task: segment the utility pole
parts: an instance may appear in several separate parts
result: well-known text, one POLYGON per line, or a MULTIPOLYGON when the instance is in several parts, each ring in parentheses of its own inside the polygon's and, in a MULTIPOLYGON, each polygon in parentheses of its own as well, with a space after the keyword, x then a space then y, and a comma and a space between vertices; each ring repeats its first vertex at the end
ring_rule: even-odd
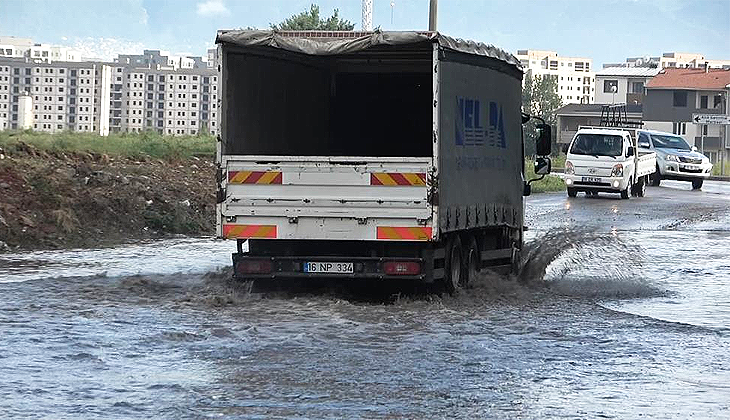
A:
POLYGON ((362 31, 372 31, 373 29, 372 20, 373 0, 362 0, 362 31))
POLYGON ((430 0, 429 15, 429 31, 433 32, 437 31, 437 15, 438 1, 436 0, 430 0))

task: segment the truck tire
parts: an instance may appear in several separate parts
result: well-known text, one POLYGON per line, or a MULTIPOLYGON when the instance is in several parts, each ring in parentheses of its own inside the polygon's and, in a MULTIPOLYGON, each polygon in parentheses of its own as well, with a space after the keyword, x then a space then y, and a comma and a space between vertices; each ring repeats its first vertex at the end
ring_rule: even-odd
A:
POLYGON ((647 180, 645 175, 644 177, 641 177, 636 185, 636 196, 640 197, 644 197, 645 196, 647 180))
POLYGON ((465 270, 460 283, 460 287, 466 287, 471 283, 475 281, 479 274, 481 262, 481 257, 476 239, 470 235, 470 239, 468 240, 469 246, 465 248, 464 259, 464 268, 465 270))
POLYGON ((698 190, 702 188, 703 183, 703 179, 699 179, 697 180, 693 180, 692 182, 692 186, 693 190, 698 190))
POLYGON ((661 174, 659 170, 659 169, 658 165, 655 172, 650 175, 651 176, 651 180, 652 186, 659 186, 661 181, 661 174))
POLYGON ((567 189, 567 193, 569 197, 576 197, 577 195, 577 190, 574 188, 568 187, 567 189))
POLYGON ((448 294, 454 294, 460 287, 462 282, 463 268, 463 264, 461 240, 457 234, 452 234, 450 239, 448 240, 444 271, 444 285, 448 294))
POLYGON ((631 195, 631 192, 633 188, 633 180, 629 178, 629 182, 627 185, 626 189, 622 190, 620 193, 622 199, 629 199, 631 195))

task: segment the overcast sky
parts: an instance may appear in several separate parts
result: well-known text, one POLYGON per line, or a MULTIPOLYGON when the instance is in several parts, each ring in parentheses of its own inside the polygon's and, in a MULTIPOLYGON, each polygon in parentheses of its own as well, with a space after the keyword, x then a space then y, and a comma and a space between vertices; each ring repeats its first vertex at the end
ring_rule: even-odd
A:
MULTIPOLYGON (((514 53, 518 49, 541 49, 557 51, 561 55, 593 58, 595 70, 604 63, 624 61, 626 57, 650 55, 657 56, 664 52, 698 52, 712 59, 730 59, 730 0, 439 0, 439 30, 446 34, 492 44, 514 53)), ((110 58, 113 52, 140 53, 145 48, 200 55, 213 45, 216 29, 251 27, 265 28, 309 7, 311 0, 118 0, 0 0, 0 34, 31 38, 36 42, 74 46, 84 50, 87 55, 110 58)), ((374 26, 394 30, 427 30, 429 0, 395 0, 391 18, 391 0, 374 0, 374 26)), ((327 16, 337 7, 342 16, 356 24, 356 30, 361 26, 361 0, 322 0, 316 2, 327 16)))

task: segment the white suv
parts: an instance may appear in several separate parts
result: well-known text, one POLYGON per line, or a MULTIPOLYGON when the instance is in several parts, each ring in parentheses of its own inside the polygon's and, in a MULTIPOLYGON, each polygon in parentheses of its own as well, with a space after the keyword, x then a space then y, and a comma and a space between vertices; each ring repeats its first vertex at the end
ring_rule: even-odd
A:
POLYGON ((703 181, 711 175, 713 165, 709 161, 707 157, 697 151, 696 147, 692 147, 680 136, 675 134, 650 130, 637 130, 639 147, 649 149, 656 152, 657 158, 657 170, 651 177, 652 185, 658 186, 662 179, 678 180, 691 182, 693 189, 701 189, 703 181))

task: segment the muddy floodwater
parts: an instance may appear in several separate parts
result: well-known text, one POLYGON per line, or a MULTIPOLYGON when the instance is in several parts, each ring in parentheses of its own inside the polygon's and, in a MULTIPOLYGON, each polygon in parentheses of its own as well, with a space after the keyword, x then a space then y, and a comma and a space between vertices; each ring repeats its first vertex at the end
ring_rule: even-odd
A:
POLYGON ((563 194, 538 194, 527 201, 527 262, 521 279, 486 274, 468 290, 456 296, 402 293, 372 298, 325 287, 309 291, 276 290, 250 294, 247 286, 231 282, 227 269, 235 244, 207 239, 175 239, 103 249, 0 254, 0 418, 87 419, 173 418, 391 418, 522 418, 711 419, 730 418, 730 202, 725 195, 662 187, 649 189, 645 199, 619 200, 612 196, 566 198, 563 194))

